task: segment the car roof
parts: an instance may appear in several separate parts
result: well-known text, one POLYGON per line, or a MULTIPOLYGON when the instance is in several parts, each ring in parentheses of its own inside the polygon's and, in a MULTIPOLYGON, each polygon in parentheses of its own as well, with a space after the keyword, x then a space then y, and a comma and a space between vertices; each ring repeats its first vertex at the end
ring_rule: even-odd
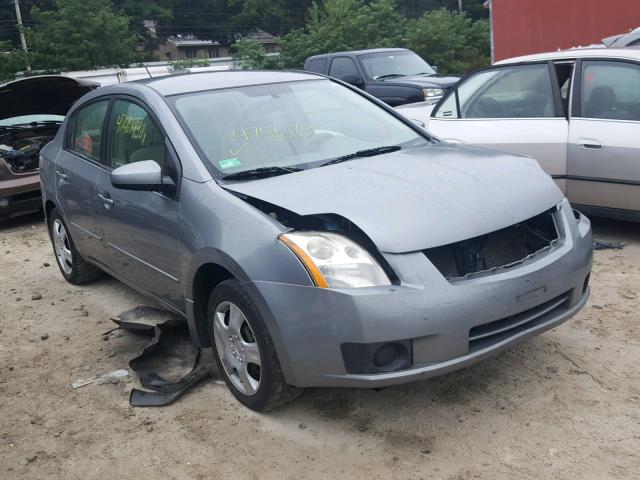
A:
POLYGON ((585 58, 615 58, 636 60, 640 60, 640 49, 636 48, 607 48, 603 46, 592 46, 594 47, 577 48, 552 52, 541 53, 511 58, 499 61, 494 64, 498 65, 536 61, 555 60, 585 58))
POLYGON ((325 79, 325 77, 311 73, 288 71, 224 71, 180 74, 139 80, 128 83, 148 86, 163 96, 194 92, 265 84, 325 79))
POLYGON ((321 54, 311 56, 306 60, 331 56, 342 55, 360 55, 374 53, 394 52, 403 51, 408 51, 408 49, 402 48, 378 48, 374 49, 357 50, 349 51, 344 51, 321 54))

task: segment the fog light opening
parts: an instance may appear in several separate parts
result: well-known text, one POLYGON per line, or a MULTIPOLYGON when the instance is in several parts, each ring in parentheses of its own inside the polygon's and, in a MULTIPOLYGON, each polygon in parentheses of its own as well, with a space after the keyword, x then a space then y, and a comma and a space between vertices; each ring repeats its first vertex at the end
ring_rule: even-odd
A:
POLYGON ((11 201, 7 198, 4 198, 0 199, 0 208, 5 208, 9 206, 10 202, 11 201))
POLYGON ((373 362, 377 369, 382 372, 389 372, 408 367, 409 353, 405 345, 393 342, 395 343, 387 343, 378 348, 374 355, 373 362))

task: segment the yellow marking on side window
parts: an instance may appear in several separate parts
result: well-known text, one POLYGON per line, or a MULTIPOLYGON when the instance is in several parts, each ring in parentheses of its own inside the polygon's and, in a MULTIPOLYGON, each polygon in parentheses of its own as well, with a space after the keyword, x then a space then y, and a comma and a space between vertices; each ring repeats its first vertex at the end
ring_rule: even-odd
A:
POLYGON ((125 113, 121 113, 116 120, 117 132, 118 135, 127 136, 143 145, 146 141, 147 134, 146 129, 146 124, 144 120, 139 118, 131 117, 125 113))

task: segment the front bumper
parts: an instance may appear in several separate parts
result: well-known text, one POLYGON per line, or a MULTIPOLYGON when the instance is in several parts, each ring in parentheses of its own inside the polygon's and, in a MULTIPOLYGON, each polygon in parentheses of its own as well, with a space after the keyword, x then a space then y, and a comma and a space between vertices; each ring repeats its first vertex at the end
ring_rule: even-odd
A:
POLYGON ((7 220, 14 217, 37 211, 42 208, 42 199, 40 189, 40 182, 38 173, 18 174, 13 174, 9 169, 4 160, 0 158, 0 221, 7 220))
POLYGON ((451 283, 443 277, 421 252, 399 255, 384 255, 403 281, 401 285, 355 289, 335 290, 268 282, 247 282, 245 286, 264 314, 286 378, 290 384, 302 387, 322 386, 381 387, 428 378, 472 364, 566 321, 585 305, 589 292, 587 284, 592 262, 592 241, 589 221, 583 216, 576 220, 568 202, 564 202, 558 218, 564 234, 560 243, 552 250, 517 266, 494 274, 451 283), (400 370, 376 373, 355 373, 345 364, 344 346, 348 344, 369 345, 387 342, 403 342, 410 347, 410 363, 400 370))

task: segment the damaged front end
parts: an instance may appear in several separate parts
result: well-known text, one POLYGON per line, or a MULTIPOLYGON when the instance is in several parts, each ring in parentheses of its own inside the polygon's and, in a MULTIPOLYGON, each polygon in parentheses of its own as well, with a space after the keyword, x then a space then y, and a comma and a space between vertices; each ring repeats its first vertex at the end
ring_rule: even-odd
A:
POLYGON ((0 127, 0 157, 12 174, 27 174, 37 172, 39 165, 39 153, 42 148, 54 138, 60 125, 60 121, 51 121, 44 124, 35 123, 30 125, 11 127, 0 127))

